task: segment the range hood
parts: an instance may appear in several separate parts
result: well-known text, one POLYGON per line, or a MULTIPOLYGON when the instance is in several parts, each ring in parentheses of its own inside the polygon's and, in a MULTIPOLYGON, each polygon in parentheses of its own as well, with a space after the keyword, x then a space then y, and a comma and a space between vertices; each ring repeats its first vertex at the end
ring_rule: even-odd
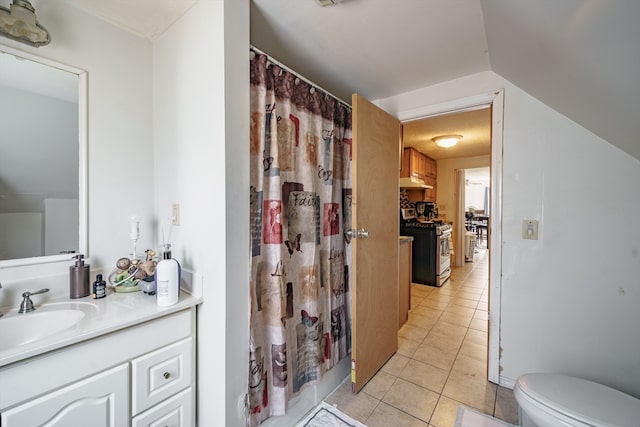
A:
POLYGON ((415 188, 428 189, 432 189, 433 187, 429 185, 426 185, 424 181, 418 178, 414 177, 401 177, 399 180, 399 184, 400 188, 415 188))

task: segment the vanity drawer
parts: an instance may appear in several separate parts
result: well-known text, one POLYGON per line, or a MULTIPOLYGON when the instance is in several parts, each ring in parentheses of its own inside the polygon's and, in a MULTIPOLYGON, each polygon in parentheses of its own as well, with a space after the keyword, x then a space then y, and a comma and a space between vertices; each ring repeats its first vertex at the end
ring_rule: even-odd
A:
POLYGON ((132 360, 132 415, 134 416, 190 386, 193 376, 193 343, 192 338, 188 338, 161 349, 132 360))
POLYGON ((132 427, 191 427, 195 424, 192 417, 194 413, 192 409, 193 405, 192 387, 189 387, 178 394, 168 399, 146 411, 134 417, 132 421, 132 427))

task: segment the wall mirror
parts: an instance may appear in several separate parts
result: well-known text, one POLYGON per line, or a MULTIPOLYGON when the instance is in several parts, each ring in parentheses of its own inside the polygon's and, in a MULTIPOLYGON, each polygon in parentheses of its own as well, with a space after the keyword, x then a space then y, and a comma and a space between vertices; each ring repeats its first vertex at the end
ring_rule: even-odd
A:
POLYGON ((0 268, 59 261, 69 259, 77 252, 88 255, 87 170, 87 72, 43 58, 0 45, 0 268))

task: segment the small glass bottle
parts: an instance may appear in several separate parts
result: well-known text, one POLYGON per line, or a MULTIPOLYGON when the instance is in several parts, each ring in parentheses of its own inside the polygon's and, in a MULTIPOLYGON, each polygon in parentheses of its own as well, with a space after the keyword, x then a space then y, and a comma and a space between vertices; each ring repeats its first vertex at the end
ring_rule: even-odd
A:
POLYGON ((106 297, 106 283, 103 279, 102 275, 98 274, 94 283, 93 284, 93 295, 92 295, 94 299, 100 299, 106 297))

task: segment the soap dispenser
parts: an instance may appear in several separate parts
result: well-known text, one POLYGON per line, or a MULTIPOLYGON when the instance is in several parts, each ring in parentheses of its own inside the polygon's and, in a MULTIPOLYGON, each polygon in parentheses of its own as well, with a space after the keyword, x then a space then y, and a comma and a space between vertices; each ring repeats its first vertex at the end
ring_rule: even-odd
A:
POLYGON ((76 259, 74 266, 70 266, 70 298, 73 299, 81 298, 89 296, 90 292, 90 266, 84 263, 84 254, 78 254, 73 257, 76 259))

